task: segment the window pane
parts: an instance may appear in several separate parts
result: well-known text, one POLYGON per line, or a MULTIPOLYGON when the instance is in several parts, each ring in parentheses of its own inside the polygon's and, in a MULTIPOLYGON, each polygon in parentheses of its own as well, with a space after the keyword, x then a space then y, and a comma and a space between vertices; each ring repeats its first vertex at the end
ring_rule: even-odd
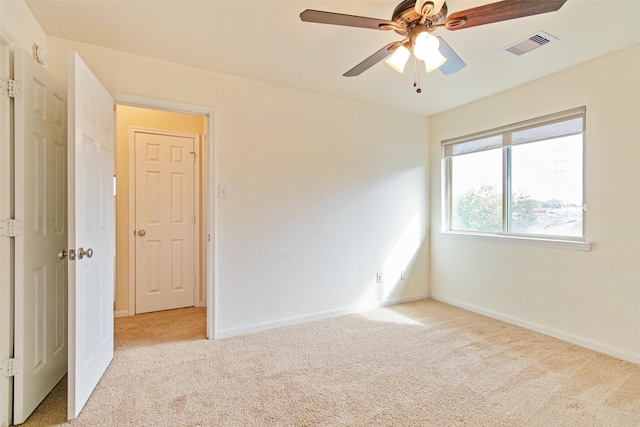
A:
POLYGON ((510 232, 562 236, 582 236, 583 208, 583 143, 582 134, 511 147, 512 167, 511 227, 510 232))
POLYGON ((452 176, 451 181, 452 209, 451 230, 468 231, 502 232, 502 148, 457 156, 451 158, 452 176))

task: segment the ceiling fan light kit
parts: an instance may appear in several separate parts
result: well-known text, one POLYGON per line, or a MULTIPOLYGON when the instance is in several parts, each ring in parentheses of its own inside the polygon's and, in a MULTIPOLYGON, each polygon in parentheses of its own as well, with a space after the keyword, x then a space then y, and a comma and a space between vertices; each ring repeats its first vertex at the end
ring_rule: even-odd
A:
POLYGON ((394 9, 391 20, 380 19, 307 9, 300 14, 301 20, 305 22, 339 25, 387 31, 392 30, 405 38, 400 41, 392 42, 364 60, 343 75, 347 77, 357 76, 382 60, 398 72, 402 73, 411 53, 418 59, 424 61, 427 73, 438 68, 445 75, 453 74, 467 65, 443 39, 429 34, 443 27, 452 31, 539 14, 558 11, 567 0, 504 0, 457 12, 449 16, 446 0, 404 0, 394 9))
POLYGON ((447 61, 447 59, 440 52, 436 50, 432 55, 430 55, 424 59, 425 68, 426 74, 437 69, 447 61))
POLYGON ((438 68, 448 60, 443 56, 439 50, 440 43, 438 38, 431 35, 425 30, 419 32, 414 36, 410 36, 410 40, 397 48, 393 53, 385 62, 385 63, 398 72, 403 73, 406 64, 410 56, 412 50, 416 59, 424 62, 426 71, 428 73, 438 68))
POLYGON ((404 45, 402 45, 395 50, 395 52, 384 62, 388 65, 393 69, 401 73, 403 73, 406 64, 410 56, 410 50, 404 45))
POLYGON ((425 60, 428 56, 434 52, 438 51, 439 47, 439 42, 437 38, 428 34, 427 32, 422 32, 418 34, 413 42, 414 55, 420 60, 425 60))

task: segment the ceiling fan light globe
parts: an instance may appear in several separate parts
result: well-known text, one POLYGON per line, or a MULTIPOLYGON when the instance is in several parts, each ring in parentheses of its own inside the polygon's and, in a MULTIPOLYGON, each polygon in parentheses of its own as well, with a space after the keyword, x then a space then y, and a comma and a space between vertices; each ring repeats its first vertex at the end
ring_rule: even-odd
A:
POLYGON ((404 46, 399 46, 395 51, 385 62, 389 66, 400 73, 403 73, 406 64, 410 55, 410 51, 404 46))
POLYGON ((437 69, 447 61, 447 58, 442 55, 438 50, 436 50, 428 55, 424 60, 426 71, 428 73, 437 69))
POLYGON ((413 50, 415 57, 420 60, 424 60, 430 55, 432 55, 432 52, 438 52, 439 46, 439 40, 435 37, 431 35, 426 32, 422 32, 416 36, 414 43, 413 50))

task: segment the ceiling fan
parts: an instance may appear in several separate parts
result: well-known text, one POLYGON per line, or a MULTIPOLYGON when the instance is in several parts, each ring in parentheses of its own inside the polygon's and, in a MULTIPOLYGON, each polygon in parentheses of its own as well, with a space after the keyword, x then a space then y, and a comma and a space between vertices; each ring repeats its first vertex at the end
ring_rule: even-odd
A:
POLYGON ((432 36, 431 33, 441 28, 456 30, 559 10, 567 0, 505 0, 461 11, 448 16, 448 8, 445 0, 404 0, 394 9, 391 20, 380 19, 307 9, 300 14, 301 21, 382 30, 393 30, 405 39, 390 43, 342 75, 349 77, 357 76, 383 60, 401 74, 412 51, 416 59, 424 61, 427 73, 439 68, 443 74, 447 75, 457 72, 467 65, 440 36, 432 36))

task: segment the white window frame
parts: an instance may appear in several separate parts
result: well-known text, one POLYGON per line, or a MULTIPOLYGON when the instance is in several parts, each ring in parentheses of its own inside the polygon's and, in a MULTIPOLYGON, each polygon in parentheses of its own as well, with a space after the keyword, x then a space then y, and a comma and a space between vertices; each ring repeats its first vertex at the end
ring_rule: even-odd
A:
MULTIPOLYGON (((587 242, 586 187, 586 107, 583 106, 564 111, 456 138, 442 141, 442 218, 441 235, 448 237, 487 240, 493 241, 578 250, 589 251, 591 245, 587 242), (526 233, 518 233, 507 231, 511 220, 509 195, 511 186, 510 177, 511 164, 510 147, 518 144, 512 144, 511 135, 516 132, 569 120, 578 118, 582 118, 582 130, 553 136, 558 137, 577 135, 582 135, 582 200, 583 204, 582 221, 582 236, 574 236, 543 235, 526 233), (456 148, 465 152, 474 152, 492 149, 501 149, 503 161, 502 168, 502 214, 503 224, 501 232, 465 231, 452 229, 452 159, 456 154, 456 148), (501 143, 485 147, 477 146, 473 148, 472 142, 496 136, 501 136, 501 143)), ((549 139, 549 137, 526 141, 526 143, 533 143, 549 139)))

